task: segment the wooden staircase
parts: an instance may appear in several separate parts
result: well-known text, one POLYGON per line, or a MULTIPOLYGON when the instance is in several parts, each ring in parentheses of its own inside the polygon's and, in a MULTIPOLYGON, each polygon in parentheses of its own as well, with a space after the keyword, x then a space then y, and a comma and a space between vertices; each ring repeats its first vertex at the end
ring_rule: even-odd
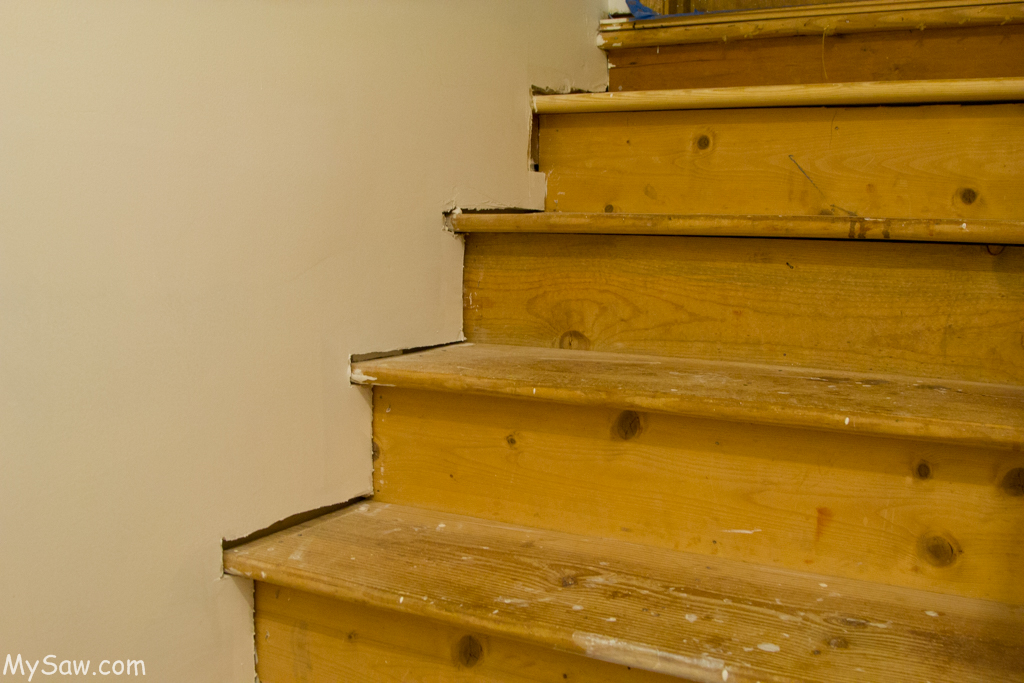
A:
POLYGON ((352 382, 374 387, 374 497, 224 553, 226 571, 255 579, 257 672, 262 683, 361 681, 689 681, 698 682, 1024 682, 1024 172, 1024 3, 867 2, 605 24, 601 35, 613 69, 611 93, 537 97, 539 168, 548 175, 547 211, 534 214, 457 214, 452 228, 465 235, 465 343, 353 363, 352 382), (821 49, 822 38, 851 41, 822 56, 834 80, 808 77, 805 37, 821 49), (962 40, 979 62, 939 57, 962 40))

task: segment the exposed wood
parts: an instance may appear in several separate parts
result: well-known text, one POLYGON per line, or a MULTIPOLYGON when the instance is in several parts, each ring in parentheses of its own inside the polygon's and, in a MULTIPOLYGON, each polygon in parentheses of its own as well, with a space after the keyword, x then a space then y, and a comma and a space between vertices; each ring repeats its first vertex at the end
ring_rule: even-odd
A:
POLYGON ((1024 586, 1016 579, 1024 563, 1019 531, 1024 520, 1024 500, 1012 485, 1024 464, 1022 453, 757 425, 586 406, 558 405, 531 400, 379 387, 374 401, 375 493, 377 500, 580 534, 610 538, 743 561, 1024 605, 1024 586))
POLYGON ((563 95, 538 95, 533 98, 534 110, 541 114, 571 114, 578 113, 769 107, 868 105, 883 104, 911 104, 957 102, 991 102, 1024 100, 1024 78, 1016 77, 889 82, 885 81, 737 87, 567 94, 563 95))
POLYGON ((691 4, 690 12, 715 12, 763 9, 809 5, 815 5, 830 4, 842 1, 843 0, 688 0, 691 4))
POLYGON ((822 580, 818 577, 632 544, 498 524, 472 518, 375 503, 365 503, 225 553, 225 567, 229 572, 329 597, 444 621, 465 628, 529 641, 608 662, 690 678, 701 683, 808 680, 833 682, 931 680, 1018 681, 1024 619, 1018 610, 996 603, 894 588, 846 579, 822 580))
POLYGON ((571 404, 604 406, 730 420, 902 437, 1020 450, 1024 444, 1024 387, 957 382, 936 383, 932 380, 741 363, 517 346, 494 346, 486 344, 457 344, 422 352, 353 364, 352 380, 359 383, 502 396, 515 396, 571 404))
POLYGON ((603 25, 599 39, 600 48, 611 51, 632 48, 802 35, 821 36, 892 30, 923 30, 975 26, 993 26, 1024 22, 1024 2, 1003 2, 969 3, 962 0, 941 0, 937 2, 871 2, 827 5, 665 18, 639 22, 621 22, 603 25))
POLYGON ((822 36, 794 36, 751 41, 727 41, 619 50, 609 53, 609 90, 617 91, 775 85, 862 81, 891 81, 1024 76, 1024 24, 1009 24, 1004 26, 963 27, 950 29, 891 31, 822 36))
POLYGON ((839 215, 878 218, 941 218, 1019 220, 1024 218, 1024 194, 1019 190, 1024 172, 1024 104, 974 106, 943 105, 898 107, 737 109, 590 114, 542 115, 540 134, 540 170, 548 174, 547 211, 740 215, 839 215))
POLYGON ((465 302, 464 329, 469 342, 583 349, 810 368, 829 368, 828 372, 863 372, 882 379, 888 374, 1024 385, 1024 247, 988 248, 978 245, 652 236, 475 234, 468 237, 464 273, 465 302))
POLYGON ((465 213, 453 216, 453 228, 458 233, 549 233, 718 236, 920 241, 995 244, 1024 244, 1024 220, 1016 221, 929 219, 877 219, 835 216, 732 216, 596 213, 537 212, 533 213, 465 213))
POLYGON ((503 637, 491 636, 428 619, 385 609, 343 602, 256 581, 256 650, 258 679, 267 683, 346 683, 430 681, 458 681, 462 683, 524 682, 563 683, 567 681, 602 683, 634 682, 641 683, 676 681, 680 680, 556 651, 503 637))

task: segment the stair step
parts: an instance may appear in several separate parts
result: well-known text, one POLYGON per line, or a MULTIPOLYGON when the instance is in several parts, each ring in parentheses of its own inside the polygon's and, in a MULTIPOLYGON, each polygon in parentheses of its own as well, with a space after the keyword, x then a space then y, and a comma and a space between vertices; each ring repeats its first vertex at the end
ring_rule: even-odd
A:
POLYGON ((533 96, 533 108, 537 114, 575 114, 584 113, 784 107, 946 103, 959 102, 1011 102, 1024 100, 1024 77, 903 81, 888 81, 749 86, 690 89, 632 91, 533 96))
POLYGON ((895 219, 891 218, 878 219, 840 216, 742 216, 552 212, 521 213, 462 213, 452 216, 453 229, 459 233, 537 233, 710 236, 801 238, 945 242, 991 244, 1024 244, 1024 220, 895 219))
POLYGON ((519 234, 480 234, 467 235, 464 271, 464 329, 468 342, 576 349, 833 369, 840 371, 1024 385, 1024 247, 989 247, 977 245, 678 236, 519 234))
POLYGON ((719 109, 540 115, 538 169, 548 175, 546 211, 736 215, 827 215, 876 218, 971 219, 1021 220, 1024 216, 1024 194, 1018 191, 1024 168, 1024 104, 971 105, 938 105, 896 107, 719 109))
POLYGON ((603 406, 748 422, 952 442, 961 444, 1019 450, 1024 444, 1024 387, 948 382, 938 385, 932 380, 727 362, 582 351, 463 343, 412 354, 353 363, 352 380, 357 383, 527 398, 573 404, 603 406))
POLYGON ((941 0, 926 2, 911 0, 893 2, 886 0, 869 0, 861 2, 840 3, 822 6, 808 6, 659 18, 645 21, 602 21, 599 45, 608 52, 623 49, 709 42, 722 42, 790 36, 825 36, 867 32, 916 30, 921 32, 929 29, 1003 25, 1024 22, 1024 3, 1018 1, 1006 2, 959 0, 941 0))
POLYGON ((565 532, 614 539, 723 558, 1024 606, 1024 586, 1016 577, 1024 563, 1021 530, 1024 520, 1024 454, 1018 451, 767 425, 467 393, 378 386, 373 389, 374 495, 381 501, 565 532))
POLYGON ((367 501, 224 553, 225 569, 230 573, 289 588, 508 637, 625 666, 673 675, 704 683, 772 681, 1019 681, 1024 615, 1019 607, 767 568, 614 541, 506 525, 465 517, 367 501))
POLYGON ((1024 76, 1024 23, 1005 25, 854 33, 839 35, 788 36, 754 40, 735 40, 614 50, 608 53, 610 92, 622 91, 874 81, 909 81, 929 79, 962 79, 1024 76))

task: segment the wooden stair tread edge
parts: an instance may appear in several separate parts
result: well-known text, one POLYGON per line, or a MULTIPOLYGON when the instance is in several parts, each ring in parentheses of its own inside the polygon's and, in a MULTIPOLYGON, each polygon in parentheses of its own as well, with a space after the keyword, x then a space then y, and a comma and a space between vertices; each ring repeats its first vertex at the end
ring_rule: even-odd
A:
POLYGON ((851 0, 846 2, 816 3, 714 12, 698 12, 641 20, 624 17, 604 19, 599 22, 599 31, 606 32, 661 28, 673 26, 720 23, 737 19, 761 20, 779 17, 795 17, 802 18, 822 16, 904 10, 937 9, 956 7, 991 7, 1016 4, 1020 0, 851 0))
POLYGON ((907 104, 928 104, 970 102, 1010 102, 1024 100, 1024 77, 1001 77, 997 78, 943 79, 909 81, 875 81, 786 85, 742 86, 713 88, 585 93, 557 95, 537 95, 533 97, 533 110, 539 114, 554 114, 709 109, 907 104))
POLYGON ((711 214, 693 215, 645 213, 597 213, 548 211, 531 213, 462 213, 452 217, 453 228, 457 233, 496 232, 717 236, 728 237, 762 237, 975 243, 984 244, 1024 244, 1024 220, 879 218, 839 216, 795 216, 749 215, 728 216, 711 214))
POLYGON ((924 680, 1012 681, 1024 642, 1024 612, 1020 607, 753 565, 622 542, 501 524, 469 517, 367 501, 224 553, 227 572, 335 598, 441 620, 615 663, 705 681, 802 681, 907 680, 907 675, 924 680))
POLYGON ((601 27, 598 44, 601 49, 611 52, 620 49, 807 35, 823 36, 870 32, 902 31, 1001 25, 1024 22, 1024 3, 1018 1, 974 3, 952 0, 947 2, 911 3, 881 3, 857 7, 844 4, 793 7, 743 12, 726 12, 632 23, 609 24, 601 27))
POLYGON ((608 405, 631 409, 727 420, 954 442, 979 446, 1019 449, 1024 441, 1024 387, 926 379, 718 361, 561 349, 464 343, 412 354, 354 363, 351 381, 358 383, 511 396, 584 405, 608 405))

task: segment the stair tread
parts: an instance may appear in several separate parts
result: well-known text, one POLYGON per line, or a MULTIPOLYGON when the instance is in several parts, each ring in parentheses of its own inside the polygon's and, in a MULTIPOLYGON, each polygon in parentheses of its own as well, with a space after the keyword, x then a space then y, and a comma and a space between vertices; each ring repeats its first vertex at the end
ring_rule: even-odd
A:
POLYGON ((867 32, 919 30, 971 26, 1001 25, 1024 22, 1024 4, 1016 0, 931 0, 869 1, 694 14, 635 21, 614 20, 601 23, 598 46, 607 51, 633 48, 804 35, 820 36, 867 32))
POLYGON ((842 239, 900 241, 922 241, 997 244, 1024 244, 1024 221, 983 219, 979 220, 874 218, 839 216, 804 216, 748 215, 744 216, 659 214, 653 213, 550 212, 528 213, 463 213, 452 216, 453 229, 459 233, 490 232, 668 235, 842 239))
POLYGON ((1018 77, 991 78, 878 81, 749 86, 566 94, 562 95, 536 95, 533 99, 535 113, 548 114, 745 108, 945 103, 972 102, 1007 102, 1024 100, 1024 78, 1018 77))
POLYGON ((457 623, 464 628, 509 636, 619 664, 711 683, 722 681, 1000 681, 1019 680, 1019 659, 1024 643, 1024 611, 1021 607, 758 566, 623 542, 507 525, 481 519, 366 501, 223 553, 227 572, 334 598, 457 623))
POLYGON ((701 417, 912 438, 1019 449, 1024 441, 1024 387, 763 365, 743 363, 561 349, 462 343, 410 354, 353 363, 353 383, 513 396, 575 404, 600 405, 701 417))

